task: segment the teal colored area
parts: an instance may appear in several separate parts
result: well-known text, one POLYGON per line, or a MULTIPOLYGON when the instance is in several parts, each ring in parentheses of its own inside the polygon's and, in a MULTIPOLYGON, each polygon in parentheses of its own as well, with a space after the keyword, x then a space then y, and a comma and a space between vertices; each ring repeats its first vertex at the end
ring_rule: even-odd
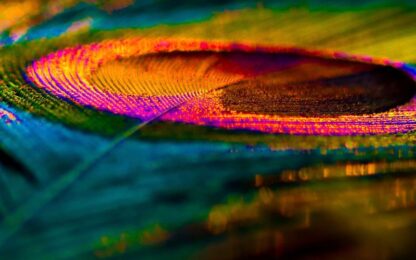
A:
MULTIPOLYGON (((1 184, 3 190, 9 190, 14 200, 10 208, 3 203, 6 212, 22 208, 26 210, 21 213, 30 217, 28 223, 14 223, 20 228, 15 230, 6 222, 1 225, 1 237, 5 255, 16 255, 20 258, 32 257, 32 259, 77 257, 90 254, 90 250, 101 236, 112 235, 135 230, 139 230, 157 223, 174 230, 205 219, 213 205, 221 203, 234 194, 244 194, 250 198, 255 191, 252 187, 253 178, 259 174, 272 176, 290 169, 294 170, 309 166, 332 165, 344 162, 391 161, 411 159, 416 150, 415 146, 406 146, 379 148, 343 149, 331 150, 323 155, 320 149, 307 151, 297 150, 272 151, 266 146, 252 146, 214 142, 202 142, 146 141, 127 139, 114 146, 111 150, 94 160, 71 181, 57 189, 49 188, 73 172, 73 168, 85 161, 111 143, 109 139, 76 131, 32 116, 25 112, 21 112, 2 104, 2 109, 16 116, 16 121, 1 124, 1 147, 9 151, 34 174, 38 182, 34 183, 27 182, 23 177, 15 173, 7 172, 3 174, 7 181, 1 184), (40 199, 46 194, 50 194, 50 199, 44 200, 40 199), (12 237, 5 237, 8 233, 12 237)), ((139 252, 153 254, 149 249, 138 247, 139 252)))

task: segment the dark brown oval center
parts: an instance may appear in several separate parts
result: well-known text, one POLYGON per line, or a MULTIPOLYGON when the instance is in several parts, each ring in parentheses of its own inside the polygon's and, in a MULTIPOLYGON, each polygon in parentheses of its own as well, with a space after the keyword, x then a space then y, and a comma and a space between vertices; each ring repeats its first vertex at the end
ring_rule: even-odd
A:
MULTIPOLYGON (((224 88, 221 102, 227 110, 250 113, 289 116, 303 116, 307 117, 369 114, 385 111, 409 101, 415 94, 415 82, 402 71, 388 66, 374 65, 356 62, 306 57, 301 59, 297 56, 297 62, 289 67, 260 75, 224 88)), ((277 61, 280 55, 274 55, 277 61)))

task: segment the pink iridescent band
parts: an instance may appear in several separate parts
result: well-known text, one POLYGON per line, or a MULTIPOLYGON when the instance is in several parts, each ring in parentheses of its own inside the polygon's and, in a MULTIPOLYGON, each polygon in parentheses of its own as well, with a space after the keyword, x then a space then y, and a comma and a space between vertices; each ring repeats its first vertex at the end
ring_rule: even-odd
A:
MULTIPOLYGON (((91 76, 102 65, 118 59, 137 57, 147 54, 179 51, 183 52, 200 51, 230 52, 293 53, 315 57, 352 61, 358 61, 364 63, 391 66, 397 69, 402 69, 405 64, 400 62, 394 62, 387 59, 378 59, 365 56, 350 55, 341 52, 308 50, 300 48, 275 46, 264 46, 236 43, 198 41, 182 40, 166 40, 133 38, 129 39, 107 40, 102 42, 64 49, 50 54, 34 62, 27 69, 28 78, 37 86, 59 97, 71 100, 82 105, 89 106, 116 114, 147 120, 157 117, 161 120, 232 129, 250 130, 278 134, 321 135, 350 135, 402 133, 411 131, 416 128, 416 100, 415 96, 408 103, 385 112, 365 115, 345 115, 330 117, 311 117, 267 115, 229 111, 219 102, 217 93, 207 92, 202 91, 187 95, 160 95, 148 96, 128 95, 111 92, 100 89, 91 82, 91 76)), ((416 75, 410 75, 415 79, 416 75)))

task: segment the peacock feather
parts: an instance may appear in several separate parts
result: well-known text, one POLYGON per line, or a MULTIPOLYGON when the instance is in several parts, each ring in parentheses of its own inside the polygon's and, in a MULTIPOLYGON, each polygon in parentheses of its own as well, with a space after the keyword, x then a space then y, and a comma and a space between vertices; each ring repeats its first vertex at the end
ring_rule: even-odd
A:
POLYGON ((413 259, 416 226, 416 5, 412 0, 312 1, 198 1, 145 0, 97 1, 6 0, 0 2, 0 259, 82 259, 99 258, 144 259, 194 259, 308 258, 413 259))

